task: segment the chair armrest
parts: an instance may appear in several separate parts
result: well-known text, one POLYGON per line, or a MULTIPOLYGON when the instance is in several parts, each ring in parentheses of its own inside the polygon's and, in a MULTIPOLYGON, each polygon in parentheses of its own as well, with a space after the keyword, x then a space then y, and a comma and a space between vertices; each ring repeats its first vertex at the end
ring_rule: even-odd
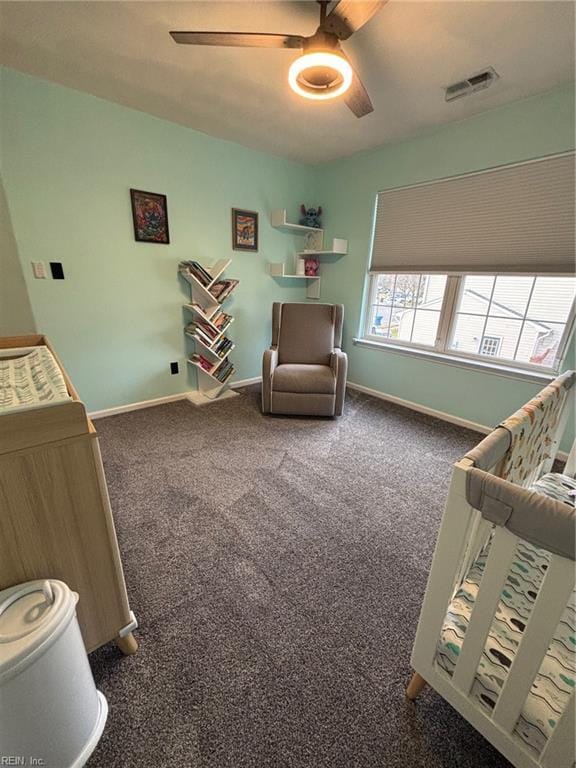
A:
POLYGON ((262 365, 262 409, 263 413, 271 413, 272 403, 272 379, 274 371, 278 364, 278 351, 277 347, 272 347, 264 351, 262 365))
POLYGON ((335 376, 336 380, 335 407, 335 415, 340 416, 343 411, 347 373, 347 355, 339 348, 335 348, 331 354, 330 361, 330 366, 335 376))

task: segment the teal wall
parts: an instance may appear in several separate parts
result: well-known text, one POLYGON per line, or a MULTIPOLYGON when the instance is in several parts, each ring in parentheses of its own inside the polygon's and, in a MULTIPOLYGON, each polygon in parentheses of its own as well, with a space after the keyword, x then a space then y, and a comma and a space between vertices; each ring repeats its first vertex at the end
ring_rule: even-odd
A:
MULTIPOLYGON (((398 353, 353 346, 352 338, 359 334, 363 296, 365 290, 375 196, 379 190, 455 175, 563 151, 574 148, 574 89, 572 84, 540 96, 505 106, 464 121, 447 125, 425 136, 356 155, 322 166, 319 172, 318 199, 325 208, 324 222, 328 238, 341 236, 349 239, 349 254, 323 269, 323 293, 335 302, 342 302, 346 308, 344 345, 349 357, 349 379, 354 382, 407 400, 485 425, 493 425, 520 406, 542 387, 538 384, 419 359, 398 353)), ((574 343, 564 367, 574 367, 574 343)))
POLYGON ((16 244, 2 178, 0 173, 0 336, 35 332, 35 323, 16 244))
POLYGON ((380 190, 563 151, 574 147, 574 97, 571 85, 452 124, 417 138, 312 168, 259 153, 123 107, 6 69, 2 71, 1 167, 15 239, 38 329, 50 335, 91 411, 175 393, 196 387, 194 372, 186 370, 181 303, 183 295, 175 273, 179 259, 195 258, 205 263, 228 257, 234 259, 228 274, 242 280, 229 306, 236 319, 233 329, 238 380, 259 375, 262 349, 270 342, 270 307, 273 300, 304 300, 302 285, 281 284, 266 274, 266 262, 291 259, 297 240, 271 229, 267 215, 272 208, 287 207, 295 217, 300 202, 322 203, 327 236, 349 239, 349 255, 322 267, 322 300, 345 303, 345 348, 350 357, 350 381, 485 425, 496 423, 537 391, 540 385, 383 351, 362 349, 351 342, 359 330, 375 194, 380 190), (170 246, 134 243, 128 189, 134 187, 167 194, 171 242, 170 246), (260 211, 260 249, 258 255, 231 250, 230 208, 234 206, 260 211), (65 281, 32 280, 30 260, 63 261, 65 281), (170 376, 168 363, 173 360, 181 362, 181 375, 170 376))
POLYGON ((274 300, 302 300, 302 284, 282 286, 266 273, 266 261, 284 261, 295 252, 295 239, 272 229, 267 220, 271 208, 286 207, 295 212, 313 187, 314 169, 241 147, 141 113, 6 69, 2 72, 1 113, 1 166, 14 232, 38 329, 49 335, 90 411, 195 389, 195 371, 185 364, 183 293, 177 277, 177 262, 191 257, 207 264, 224 257, 234 260, 227 275, 241 279, 235 295, 226 305, 236 317, 230 333, 238 345, 233 355, 239 379, 259 375, 262 351, 270 342, 271 304, 274 300), (129 187, 167 194, 171 245, 135 243, 133 235, 129 187), (260 248, 257 254, 231 250, 231 210, 232 206, 260 211, 260 248), (63 261, 66 279, 62 281, 32 279, 30 260, 63 261), (179 360, 181 373, 171 377, 168 363, 179 360))

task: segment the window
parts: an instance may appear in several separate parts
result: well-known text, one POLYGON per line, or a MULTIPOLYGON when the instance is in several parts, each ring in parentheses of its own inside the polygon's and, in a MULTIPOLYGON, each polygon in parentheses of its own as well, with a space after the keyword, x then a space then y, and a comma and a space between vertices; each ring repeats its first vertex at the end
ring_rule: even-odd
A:
POLYGON ((446 276, 436 275, 376 275, 373 282, 373 293, 370 320, 370 333, 381 338, 391 339, 434 346, 446 283, 446 276))
POLYGON ((491 336, 484 336, 481 344, 480 353, 482 355, 497 357, 498 353, 500 347, 501 341, 501 337, 491 336))
POLYGON ((454 276, 431 274, 389 274, 379 273, 371 276, 369 308, 366 315, 365 338, 403 346, 422 348, 446 354, 474 359, 490 358, 491 363, 551 371, 557 370, 571 329, 576 293, 576 278, 563 276, 468 275, 454 276))

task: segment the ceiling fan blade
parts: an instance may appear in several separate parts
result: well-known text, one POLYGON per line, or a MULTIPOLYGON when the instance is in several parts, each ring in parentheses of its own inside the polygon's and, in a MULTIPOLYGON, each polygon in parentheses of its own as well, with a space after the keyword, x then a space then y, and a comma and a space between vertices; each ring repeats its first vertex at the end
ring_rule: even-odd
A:
POLYGON ((321 23, 321 28, 325 31, 334 34, 341 40, 346 40, 363 26, 385 5, 388 0, 362 1, 364 0, 340 0, 321 23))
POLYGON ((258 33, 219 32, 206 31, 169 31, 175 42, 180 44, 237 47, 280 48, 301 48, 305 39, 303 36, 278 34, 258 33))
POLYGON ((360 118, 374 111, 373 105, 366 89, 361 81, 348 57, 344 53, 338 45, 339 52, 349 63, 352 68, 353 74, 352 81, 350 87, 342 96, 343 100, 356 117, 360 118))

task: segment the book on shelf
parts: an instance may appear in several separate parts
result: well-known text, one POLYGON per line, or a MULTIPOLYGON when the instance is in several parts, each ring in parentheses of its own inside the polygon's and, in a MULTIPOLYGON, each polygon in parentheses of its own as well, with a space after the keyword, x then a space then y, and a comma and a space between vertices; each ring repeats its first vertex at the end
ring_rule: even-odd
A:
POLYGON ((220 378, 221 383, 225 383, 230 377, 234 372, 235 370, 233 366, 232 366, 226 371, 225 375, 220 378))
POLYGON ((240 281, 236 279, 222 279, 212 285, 209 290, 212 295, 217 299, 219 303, 222 303, 235 288, 240 281))
POLYGON ((201 367, 208 372, 212 371, 213 363, 201 355, 197 354, 193 354, 190 359, 201 367))
POLYGON ((232 316, 220 310, 211 320, 212 325, 216 327, 220 332, 229 324, 232 319, 232 316))
POLYGON ((220 328, 218 326, 214 326, 211 321, 204 320, 199 318, 196 322, 197 327, 201 329, 205 335, 207 335, 213 342, 217 336, 218 336, 220 332, 220 328))
POLYGON ((198 262, 191 260, 186 261, 181 261, 179 265, 179 271, 185 275, 190 275, 194 277, 205 287, 211 283, 213 279, 209 272, 200 264, 198 262))
POLYGON ((190 323, 185 328, 186 332, 198 339, 207 346, 211 346, 214 342, 214 340, 218 334, 209 326, 205 325, 201 325, 198 323, 190 323))
POLYGON ((224 360, 214 372, 213 374, 216 379, 222 383, 224 383, 230 376, 234 370, 233 364, 228 360, 224 360))
POLYGON ((232 341, 226 337, 224 337, 218 341, 213 349, 214 353, 221 357, 224 357, 230 349, 234 346, 232 341))

